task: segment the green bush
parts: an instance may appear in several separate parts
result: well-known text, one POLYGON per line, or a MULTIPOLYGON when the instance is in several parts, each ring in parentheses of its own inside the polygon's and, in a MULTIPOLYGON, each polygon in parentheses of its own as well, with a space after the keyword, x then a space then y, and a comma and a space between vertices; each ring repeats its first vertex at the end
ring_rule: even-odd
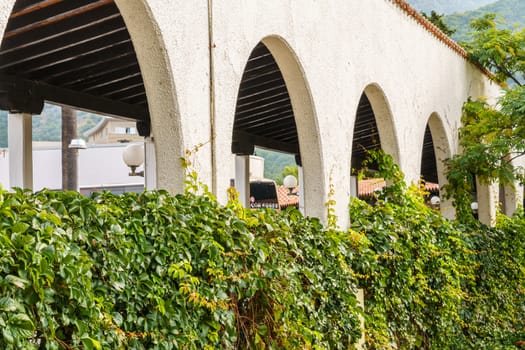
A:
POLYGON ((356 199, 351 204, 352 227, 346 231, 337 229, 332 200, 328 201, 328 226, 324 227, 317 219, 303 217, 297 210, 246 210, 233 200, 228 206, 220 206, 209 194, 197 195, 190 192, 200 189, 195 173, 190 173, 186 194, 174 196, 162 191, 117 195, 104 193, 88 198, 74 192, 0 192, 0 349, 352 349, 360 337, 360 316, 364 316, 367 348, 374 349, 515 349, 524 346, 525 294, 525 216, 521 211, 512 218, 501 217, 494 229, 469 221, 464 223, 449 221, 425 205, 421 190, 404 186, 403 176, 388 157, 376 152, 371 159, 390 184, 373 206, 356 199), (358 307, 355 294, 358 286, 365 291, 365 313, 358 307))
POLYGON ((373 153, 370 160, 378 165, 382 176, 392 183, 379 197, 374 206, 356 199, 351 204, 352 229, 365 237, 365 248, 360 251, 352 266, 360 278, 360 284, 365 292, 365 327, 368 349, 515 349, 523 344, 523 331, 525 324, 525 219, 521 211, 512 218, 502 216, 494 229, 468 219, 466 223, 445 220, 439 213, 425 206, 423 192, 416 187, 406 188, 402 175, 391 159, 380 153, 373 153))
POLYGON ((267 210, 246 212, 234 205, 223 207, 207 196, 189 194, 172 196, 162 191, 117 196, 107 193, 88 198, 72 192, 41 192, 37 194, 19 191, 15 193, 0 192, 0 242, 2 271, 0 275, 0 322, 3 330, 0 343, 2 349, 93 349, 120 348, 141 349, 288 348, 351 349, 360 336, 358 310, 355 294, 356 280, 350 269, 352 244, 351 237, 342 232, 324 229, 318 220, 305 218, 296 210, 281 212, 267 210))

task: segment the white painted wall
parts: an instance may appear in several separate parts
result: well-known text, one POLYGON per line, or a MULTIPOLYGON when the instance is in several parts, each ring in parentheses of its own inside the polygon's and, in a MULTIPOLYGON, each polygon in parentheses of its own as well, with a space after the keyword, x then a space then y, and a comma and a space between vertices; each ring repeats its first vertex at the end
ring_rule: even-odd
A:
MULTIPOLYGON (((122 153, 126 145, 124 144, 117 144, 113 145, 89 145, 88 149, 79 151, 78 169, 79 173, 79 184, 80 188, 91 187, 103 187, 128 184, 144 184, 144 179, 141 177, 129 177, 128 174, 130 170, 125 164, 122 159, 122 153)), ((33 180, 34 192, 44 188, 55 189, 60 189, 62 185, 61 174, 61 149, 57 147, 49 147, 45 148, 33 148, 33 180)), ((8 189, 10 185, 9 180, 9 152, 0 150, 0 183, 3 189, 8 189)))
MULTIPOLYGON (((387 126, 379 132, 388 136, 383 142, 388 150, 398 150, 397 160, 409 181, 419 178, 422 144, 426 125, 431 115, 439 115, 452 155, 458 151, 457 131, 460 124, 461 106, 468 97, 488 96, 492 102, 500 91, 479 70, 436 38, 391 0, 338 0, 328 1, 306 0, 227 1, 223 0, 196 1, 174 0, 116 0, 132 38, 144 79, 151 114, 156 156, 158 186, 176 192, 182 189, 183 171, 178 162, 185 150, 204 143, 193 159, 203 181, 208 183, 221 201, 225 201, 230 179, 235 177, 235 158, 231 153, 231 140, 237 93, 245 65, 252 50, 261 40, 268 44, 282 70, 289 89, 296 116, 303 158, 305 207, 308 215, 323 217, 329 184, 333 184, 336 190, 337 214, 343 227, 348 223, 347 205, 350 194, 350 162, 353 128, 359 98, 365 90, 375 95, 373 108, 382 111, 380 117, 387 126)), ((4 0, 0 5, 0 34, 4 30, 7 16, 15 0, 4 0)))

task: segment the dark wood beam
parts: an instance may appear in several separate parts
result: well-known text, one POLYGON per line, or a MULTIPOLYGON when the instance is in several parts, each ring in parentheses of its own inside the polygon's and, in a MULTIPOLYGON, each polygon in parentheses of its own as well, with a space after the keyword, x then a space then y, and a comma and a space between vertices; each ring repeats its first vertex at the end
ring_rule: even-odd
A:
POLYGON ((241 131, 234 131, 232 147, 232 152, 238 154, 244 154, 242 153, 236 153, 233 147, 233 143, 249 144, 261 147, 294 154, 299 154, 299 145, 297 144, 285 143, 272 139, 261 136, 248 133, 241 131))
POLYGON ((137 61, 131 56, 129 56, 113 64, 103 64, 102 67, 90 67, 87 69, 82 69, 79 71, 72 72, 65 77, 54 79, 46 79, 46 81, 54 85, 69 87, 76 90, 83 90, 84 87, 98 84, 107 80, 111 81, 118 78, 120 76, 125 76, 133 74, 136 72, 140 72, 140 68, 137 61))
POLYGON ((28 1, 20 1, 20 0, 16 3, 23 3, 24 7, 22 8, 18 8, 15 4, 15 8, 10 17, 10 18, 14 18, 31 13, 63 1, 65 0, 45 0, 35 4, 34 0, 28 1))
POLYGON ((93 38, 80 42, 68 47, 63 47, 53 52, 44 52, 32 57, 22 57, 17 61, 0 61, 0 69, 3 70, 13 67, 18 70, 25 73, 38 70, 47 67, 52 66, 75 59, 77 57, 84 56, 96 52, 100 52, 111 48, 121 44, 130 43, 131 41, 127 32, 124 27, 124 30, 119 30, 114 32, 106 33, 98 37, 93 38))
POLYGON ((37 31, 26 32, 12 37, 6 38, 4 37, 2 41, 2 52, 8 52, 13 49, 17 49, 23 47, 27 47, 65 34, 88 27, 97 25, 102 22, 116 18, 120 18, 120 14, 113 4, 95 9, 89 12, 89 15, 77 17, 68 18, 41 28, 37 31))
POLYGON ((68 48, 78 46, 102 36, 119 31, 126 31, 126 28, 121 18, 112 18, 114 19, 99 23, 95 26, 88 26, 78 30, 72 31, 59 36, 55 36, 47 40, 43 40, 32 45, 28 45, 6 51, 0 51, 0 64, 4 64, 4 62, 23 62, 28 60, 53 54, 68 49, 68 48))
MULTIPOLYGON (((34 22, 19 28, 11 30, 7 29, 6 33, 4 34, 4 38, 9 38, 26 32, 33 31, 40 28, 63 20, 69 18, 85 14, 87 12, 100 7, 113 3, 113 0, 100 0, 100 1, 84 6, 76 8, 70 11, 63 13, 60 15, 51 17, 40 21, 34 22)), ((68 1, 68 3, 72 3, 72 0, 68 1)))
MULTIPOLYGON (((44 80, 47 82, 52 83, 55 79, 60 78, 66 81, 71 74, 74 77, 78 77, 77 73, 86 72, 86 77, 91 72, 97 71, 103 67, 117 67, 120 63, 132 60, 137 61, 133 51, 129 51, 132 47, 132 43, 128 42, 113 48, 111 51, 97 52, 82 56, 66 62, 62 62, 60 65, 56 66, 47 67, 43 69, 32 72, 31 77, 35 80, 44 80)), ((62 84, 53 84, 57 86, 62 84)))
POLYGON ((35 114, 33 105, 38 103, 43 105, 43 101, 47 101, 67 106, 74 107, 75 109, 88 111, 105 115, 127 118, 142 121, 149 121, 149 113, 147 109, 144 105, 133 105, 106 98, 55 86, 42 82, 28 80, 6 75, 0 75, 0 93, 3 97, 0 100, 0 106, 9 110, 35 114), (19 97, 25 94, 25 98, 19 97), (15 103, 20 104, 15 107, 15 103))

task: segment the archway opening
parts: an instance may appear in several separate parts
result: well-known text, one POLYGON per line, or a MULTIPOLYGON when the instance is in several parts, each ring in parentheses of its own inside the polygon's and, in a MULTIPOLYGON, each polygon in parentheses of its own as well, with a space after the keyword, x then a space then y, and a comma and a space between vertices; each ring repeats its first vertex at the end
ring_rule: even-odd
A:
MULTIPOLYGON (((113 0, 79 0, 73 1, 17 0, 14 4, 0 45, 0 109, 9 111, 10 115, 24 121, 13 129, 13 141, 19 136, 32 134, 21 129, 32 129, 32 119, 41 114, 46 102, 75 110, 122 118, 133 123, 128 129, 136 129, 141 136, 150 136, 150 120, 148 103, 141 72, 129 33, 118 8, 113 0)), ((112 159, 94 157, 95 164, 89 164, 84 167, 101 170, 114 168, 100 164, 105 160, 114 164, 112 159)), ((23 147, 32 149, 31 137, 23 137, 23 147)), ((25 152, 22 157, 28 158, 33 152, 25 152)), ((9 160, 16 159, 19 155, 12 154, 9 160)), ((72 138, 83 137, 77 132, 72 138)), ((34 164, 42 163, 35 158, 34 164)), ((116 157, 120 163, 120 153, 116 157)), ((33 174, 25 174, 29 179, 33 174)), ((129 179, 135 183, 137 179, 129 179)), ((44 185, 52 188, 56 186, 44 185)), ((28 171, 26 166, 23 171, 28 171)))
MULTIPOLYGON (((233 133, 232 152, 240 156, 252 154, 254 146, 275 150, 293 155, 298 168, 298 177, 297 181, 299 189, 299 208, 307 215, 324 219, 326 213, 324 205, 328 191, 325 185, 325 174, 317 118, 306 77, 298 57, 285 40, 276 36, 270 36, 263 39, 255 48, 249 58, 239 93, 242 102, 250 111, 243 115, 237 113, 233 133), (254 90, 249 87, 256 86, 254 90), (242 84, 247 81, 247 85, 242 84)), ((244 174, 237 183, 238 189, 245 192, 245 197, 249 200, 249 177, 245 160, 237 170, 244 169, 244 174)), ((294 195, 293 186, 296 181, 292 181, 288 186, 292 193, 288 190, 288 195, 294 195)))
POLYGON ((437 166, 437 161, 435 153, 435 147, 432 136, 432 133, 428 124, 427 123, 425 130, 421 162, 421 168, 420 172, 422 181, 427 194, 426 196, 428 204, 433 207, 439 208, 441 200, 439 196, 440 193, 439 188, 439 182, 437 166))
POLYGON ((375 85, 369 85, 361 95, 358 105, 354 125, 352 145, 351 168, 351 187, 350 185, 351 196, 357 197, 372 203, 374 202, 378 194, 386 184, 385 180, 377 176, 377 164, 367 164, 368 171, 358 178, 358 174, 363 170, 363 163, 367 157, 367 152, 381 149, 386 153, 392 156, 397 163, 398 159, 398 148, 390 110, 385 97, 380 88, 375 85))
MULTIPOLYGON (((283 208, 291 205, 299 207, 300 194, 298 187, 300 179, 300 173, 297 169, 297 183, 281 184, 276 183, 277 178, 265 178, 264 174, 265 162, 276 162, 280 152, 294 156, 297 168, 301 167, 299 141, 293 107, 282 72, 273 55, 264 43, 260 42, 253 50, 246 65, 239 88, 233 128, 232 143, 232 153, 236 154, 236 186, 240 193, 244 205, 256 208, 260 207, 283 208), (259 152, 265 159, 253 155, 256 147, 265 151, 259 152)), ((271 167, 275 164, 265 164, 271 167)))
POLYGON ((425 131, 422 144, 422 151, 420 171, 420 176, 425 185, 429 205, 437 209, 439 208, 442 214, 452 219, 456 213, 451 201, 443 198, 441 189, 447 183, 446 174, 445 160, 451 157, 451 147, 448 139, 446 130, 440 117, 434 112, 429 118, 425 127, 425 131))

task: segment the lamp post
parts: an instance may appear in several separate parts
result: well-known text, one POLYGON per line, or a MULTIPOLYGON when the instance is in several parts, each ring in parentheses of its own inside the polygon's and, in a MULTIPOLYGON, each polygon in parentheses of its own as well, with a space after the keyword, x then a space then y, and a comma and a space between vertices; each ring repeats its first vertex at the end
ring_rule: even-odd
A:
POLYGON ((124 150, 122 156, 123 160, 128 167, 130 167, 131 171, 128 176, 139 176, 144 177, 144 170, 138 171, 137 173, 136 169, 144 163, 144 148, 143 144, 135 143, 127 146, 124 150))

